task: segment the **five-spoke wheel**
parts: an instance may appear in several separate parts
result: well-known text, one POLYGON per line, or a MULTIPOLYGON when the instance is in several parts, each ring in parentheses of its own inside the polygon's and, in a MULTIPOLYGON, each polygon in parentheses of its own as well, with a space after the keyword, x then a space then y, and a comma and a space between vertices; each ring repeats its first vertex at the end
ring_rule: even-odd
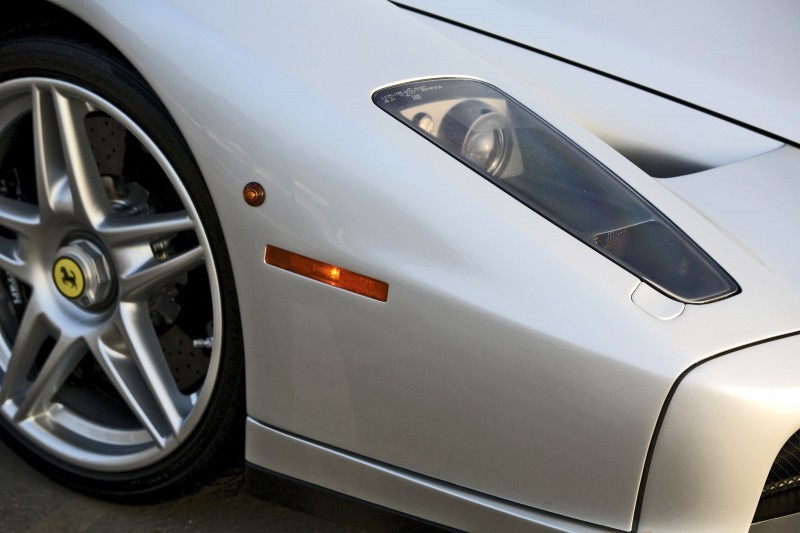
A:
POLYGON ((69 474, 82 489, 98 479, 109 494, 163 486, 166 482, 153 480, 187 462, 218 436, 223 413, 214 413, 221 381, 231 382, 239 371, 237 365, 223 365, 226 321, 237 320, 223 300, 218 263, 228 266, 221 237, 209 233, 205 226, 216 223, 206 189, 196 175, 191 182, 173 160, 199 175, 187 150, 177 154, 173 146, 184 146, 174 127, 137 75, 119 59, 105 58, 121 72, 117 76, 100 73, 83 83, 72 74, 77 64, 91 63, 86 48, 73 44, 66 50, 54 39, 28 40, 8 45, 0 58, 15 58, 14 47, 33 49, 54 64, 39 75, 14 75, 14 62, 6 67, 0 87, 0 417, 11 434, 43 460, 69 474), (112 104, 107 94, 118 83, 139 100, 112 104), (161 117, 154 136, 138 120, 161 117))

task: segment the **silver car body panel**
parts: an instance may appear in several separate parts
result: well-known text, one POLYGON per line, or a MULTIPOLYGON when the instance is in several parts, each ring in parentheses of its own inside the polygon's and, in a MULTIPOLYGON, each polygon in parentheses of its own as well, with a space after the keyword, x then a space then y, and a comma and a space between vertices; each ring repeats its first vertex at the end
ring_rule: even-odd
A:
MULTIPOLYGON (((209 185, 224 231, 238 289, 246 351, 248 413, 253 422, 300 438, 297 454, 311 441, 518 505, 622 531, 635 527, 641 484, 658 421, 676 379, 694 365, 725 351, 800 331, 800 285, 793 273, 777 268, 718 221, 653 178, 520 82, 397 6, 376 1, 267 3, 260 0, 221 2, 186 0, 57 0, 116 45, 152 85, 183 132, 209 185), (398 81, 440 75, 467 75, 490 81, 547 120, 635 188, 720 263, 743 288, 739 295, 708 305, 687 305, 678 315, 657 317, 660 293, 632 302, 640 280, 568 235, 378 109, 369 98, 376 88, 398 81), (264 264, 264 245, 272 244, 389 282, 389 302, 382 303, 331 288, 264 264), (240 191, 251 180, 264 184, 268 199, 259 209, 245 206, 240 191)), ((252 431, 246 457, 266 468, 276 468, 258 448, 252 431)), ((782 411, 769 414, 781 428, 800 425, 800 417, 782 411)), ((762 172, 797 173, 764 156, 762 172)), ((340 480, 337 491, 358 493, 357 481, 340 480)), ((401 500, 383 504, 401 508, 401 500)))
MULTIPOLYGON (((800 392, 796 385, 800 376, 800 336, 796 335, 721 355, 690 370, 680 378, 662 422, 649 471, 638 531, 671 532, 694 531, 721 532, 747 531, 766 475, 777 452, 796 429, 800 392)), ((276 472, 466 531, 609 531, 603 528, 527 508, 389 466, 267 427, 249 418, 247 425, 247 454, 251 461, 276 472)), ((756 524, 750 531, 790 531, 797 522, 797 516, 756 524)))
MULTIPOLYGON (((638 531, 672 532, 691 531, 724 532, 747 531, 766 475, 777 452, 796 430, 800 393, 796 385, 800 376, 800 335, 795 335, 720 355, 687 371, 676 384, 660 428, 648 474, 638 531)), ((272 471, 304 480, 466 531, 602 531, 606 529, 518 506, 374 462, 258 424, 251 419, 247 423, 248 456, 272 471)), ((772 522, 772 526, 789 523, 789 519, 772 522)), ((769 525, 754 527, 757 532, 769 525)))
POLYGON ((723 227, 763 262, 777 276, 790 280, 800 280, 800 247, 796 244, 797 230, 800 226, 800 209, 797 204, 800 199, 800 150, 790 147, 786 147, 731 166, 713 169, 687 176, 663 180, 666 186, 694 205, 718 226, 723 227))
POLYGON ((800 50, 800 33, 796 29, 800 17, 800 3, 777 0, 759 4, 745 0, 675 1, 657 4, 625 0, 609 3, 572 0, 555 2, 531 2, 524 0, 496 0, 489 5, 479 0, 400 0, 400 4, 411 6, 566 59, 697 105, 800 143, 800 103, 797 98, 797 88, 800 84, 800 65, 791 51, 800 50))
POLYGON ((800 389, 797 385, 800 374, 800 337, 794 336, 728 354, 705 363, 694 369, 682 380, 670 402, 658 439, 647 479, 640 530, 657 532, 702 531, 730 532, 748 530, 765 478, 777 453, 797 428, 797 414, 800 410, 800 389))
POLYGON ((663 97, 619 81, 497 39, 489 39, 477 32, 424 15, 418 15, 419 19, 460 44, 525 86, 610 145, 649 174, 658 177, 674 177, 729 164, 776 149, 783 143, 663 97))
POLYGON ((549 532, 589 533, 613 530, 575 521, 494 498, 417 474, 382 464, 291 435, 263 425, 250 418, 247 422, 247 455, 249 460, 279 474, 302 480, 379 505, 384 505, 439 524, 446 524, 464 531, 549 532))

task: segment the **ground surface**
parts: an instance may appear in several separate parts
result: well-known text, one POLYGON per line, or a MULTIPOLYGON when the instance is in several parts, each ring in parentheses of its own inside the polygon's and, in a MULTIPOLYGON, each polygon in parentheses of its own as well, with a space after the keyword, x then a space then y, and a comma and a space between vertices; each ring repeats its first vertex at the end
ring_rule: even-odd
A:
POLYGON ((243 492, 243 475, 239 472, 232 472, 206 487, 197 494, 171 502, 147 506, 128 506, 99 501, 71 491, 50 481, 47 477, 29 467, 0 441, 0 532, 101 532, 106 533, 142 531, 159 532, 184 531, 203 531, 336 532, 357 531, 351 529, 251 497, 243 492))

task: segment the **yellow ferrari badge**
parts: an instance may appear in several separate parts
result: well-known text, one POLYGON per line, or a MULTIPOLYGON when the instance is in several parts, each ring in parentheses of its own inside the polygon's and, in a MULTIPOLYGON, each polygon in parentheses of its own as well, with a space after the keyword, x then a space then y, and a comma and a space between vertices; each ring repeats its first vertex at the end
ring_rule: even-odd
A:
POLYGON ((72 259, 68 257, 60 257, 55 263, 53 267, 53 278, 57 288, 61 294, 68 298, 73 299, 77 298, 83 293, 85 280, 83 272, 77 263, 72 259))

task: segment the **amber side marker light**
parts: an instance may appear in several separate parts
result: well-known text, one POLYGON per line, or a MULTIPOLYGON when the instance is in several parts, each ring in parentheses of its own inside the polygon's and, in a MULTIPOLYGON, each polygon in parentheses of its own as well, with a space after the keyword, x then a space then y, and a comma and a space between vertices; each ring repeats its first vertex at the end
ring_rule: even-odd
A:
POLYGON ((389 285, 384 282, 326 263, 297 254, 271 245, 267 245, 265 255, 265 262, 271 265, 341 289, 345 290, 383 302, 387 302, 389 285))
POLYGON ((243 190, 243 197, 246 203, 251 206, 257 207, 263 204, 265 199, 265 191, 262 185, 255 182, 251 182, 246 184, 243 190))

